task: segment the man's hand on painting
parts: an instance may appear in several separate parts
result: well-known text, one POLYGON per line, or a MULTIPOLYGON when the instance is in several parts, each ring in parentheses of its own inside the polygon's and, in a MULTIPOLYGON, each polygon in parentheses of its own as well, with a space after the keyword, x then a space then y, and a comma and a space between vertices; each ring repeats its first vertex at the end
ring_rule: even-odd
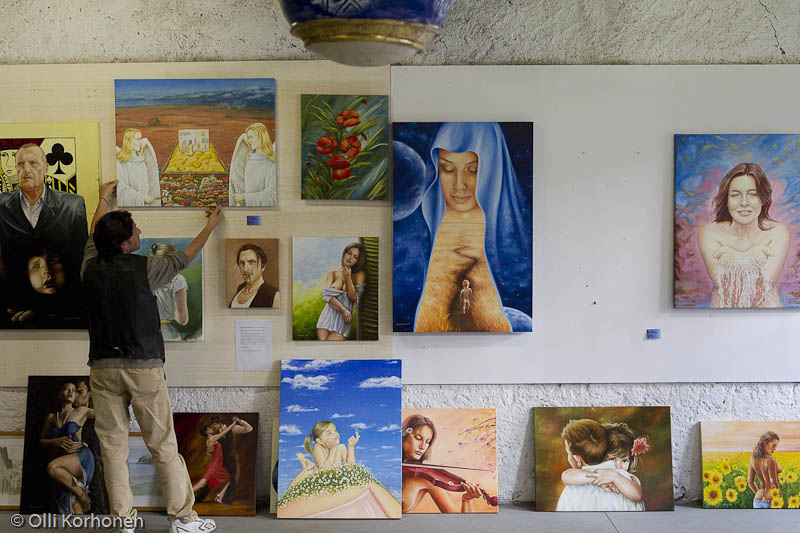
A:
POLYGON ((23 322, 30 318, 34 315, 34 310, 25 310, 7 309, 7 312, 12 315, 10 320, 13 322, 23 322))

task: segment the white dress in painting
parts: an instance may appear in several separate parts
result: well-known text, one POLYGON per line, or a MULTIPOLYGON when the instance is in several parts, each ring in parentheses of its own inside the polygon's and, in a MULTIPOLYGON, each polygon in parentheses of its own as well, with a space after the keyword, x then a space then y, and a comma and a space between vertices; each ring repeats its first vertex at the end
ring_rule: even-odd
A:
MULTIPOLYGON (((133 153, 130 159, 125 162, 116 161, 118 182, 117 191, 117 199, 119 207, 151 206, 161 206, 159 173, 156 155, 152 146, 147 139, 142 139, 141 151, 133 153), (146 203, 147 198, 152 199, 151 203, 146 203)), ((121 148, 116 147, 117 155, 121 148)))
POLYGON ((250 148, 246 140, 246 134, 242 134, 237 141, 233 154, 230 167, 229 198, 229 206, 237 205, 234 200, 234 194, 244 194, 244 207, 276 206, 276 163, 259 150, 250 148))
POLYGON ((182 338, 176 327, 172 323, 176 315, 176 308, 174 296, 178 291, 188 289, 187 281, 183 275, 177 274, 170 282, 156 290, 154 294, 158 308, 161 325, 162 336, 165 341, 180 341, 182 338))
MULTIPOLYGON (((566 485, 561 494, 556 509, 558 511, 645 511, 644 501, 634 502, 622 494, 613 493, 593 484, 583 484, 579 485, 566 485)), ((613 470, 630 480, 633 475, 624 470, 615 468, 613 459, 597 465, 583 466, 582 470, 593 471, 603 469, 613 470)))

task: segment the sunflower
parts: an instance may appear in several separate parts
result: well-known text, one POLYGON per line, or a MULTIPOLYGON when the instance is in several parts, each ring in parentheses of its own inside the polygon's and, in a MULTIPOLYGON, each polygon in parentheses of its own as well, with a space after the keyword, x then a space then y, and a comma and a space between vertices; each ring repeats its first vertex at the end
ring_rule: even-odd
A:
POLYGON ((781 473, 778 475, 778 479, 780 484, 784 484, 786 481, 786 479, 783 473, 781 473))
POLYGON ((791 483, 796 482, 798 478, 796 473, 793 471, 787 474, 786 477, 787 482, 791 483))
POLYGON ((708 485, 704 490, 704 500, 708 505, 715 506, 719 504, 722 500, 723 496, 721 488, 717 485, 708 485))
POLYGON ((711 476, 711 472, 707 470, 704 470, 703 473, 703 481, 708 482, 710 482, 711 476))
POLYGON ((724 462, 721 464, 721 468, 723 475, 726 475, 731 472, 731 467, 729 463, 728 462, 724 462))
POLYGON ((732 489, 727 489, 725 493, 725 497, 727 501, 733 503, 737 501, 738 497, 738 493, 736 490, 732 489))
POLYGON ((770 495, 772 498, 776 498, 780 497, 780 490, 777 488, 772 488, 770 491, 770 495))
POLYGON ((770 507, 774 509, 778 507, 778 509, 783 507, 784 502, 783 498, 777 497, 778 498, 773 498, 771 501, 771 505, 770 507))
POLYGON ((734 482, 737 484, 744 482, 746 482, 744 476, 739 475, 741 476, 737 476, 734 478, 734 482))
POLYGON ((725 463, 729 463, 730 461, 728 457, 723 457, 723 460, 721 460, 725 463))
POLYGON ((714 485, 720 485, 722 481, 722 476, 719 471, 713 470, 710 474, 710 483, 714 485))
POLYGON ((735 471, 739 471, 739 466, 737 464, 733 464, 732 466, 731 464, 731 468, 735 471))
POLYGON ((790 496, 788 503, 788 508, 793 509, 795 509, 800 508, 800 495, 790 496))
POLYGON ((737 489, 739 492, 743 492, 747 489, 747 485, 746 482, 741 482, 736 484, 737 488, 737 489))

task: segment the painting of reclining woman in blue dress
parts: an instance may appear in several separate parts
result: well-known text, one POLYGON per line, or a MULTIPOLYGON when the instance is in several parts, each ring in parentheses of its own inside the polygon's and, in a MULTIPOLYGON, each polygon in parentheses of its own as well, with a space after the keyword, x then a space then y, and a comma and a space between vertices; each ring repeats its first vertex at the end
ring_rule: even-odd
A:
POLYGON ((393 123, 394 186, 393 211, 394 230, 393 331, 401 332, 532 332, 532 197, 533 175, 533 123, 454 122, 450 123, 393 123))

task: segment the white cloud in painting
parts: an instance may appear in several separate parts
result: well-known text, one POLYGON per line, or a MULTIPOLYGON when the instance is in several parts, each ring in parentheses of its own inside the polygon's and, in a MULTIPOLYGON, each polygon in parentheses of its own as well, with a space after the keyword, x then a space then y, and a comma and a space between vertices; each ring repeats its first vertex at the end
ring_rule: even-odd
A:
POLYGON ((302 435, 302 432, 297 425, 291 424, 287 424, 279 426, 279 433, 284 435, 291 436, 302 435))
POLYGON ((395 424, 389 424, 391 425, 381 427, 376 431, 381 432, 393 431, 401 429, 399 425, 395 424))
POLYGON ((335 413, 329 417, 332 419, 349 418, 356 416, 353 414, 343 414, 335 413))
POLYGON ((360 423, 355 423, 350 425, 352 428, 360 430, 364 430, 372 427, 372 426, 359 422, 360 423))
POLYGON ((386 364, 399 364, 399 360, 390 360, 386 362, 388 363, 386 364))
POLYGON ((281 370, 298 371, 314 371, 342 364, 345 361, 339 360, 313 360, 302 362, 302 360, 282 360, 281 365, 281 370))
POLYGON ((311 390, 327 390, 326 385, 332 381, 332 379, 325 375, 310 376, 306 377, 300 373, 292 378, 287 377, 282 379, 282 383, 289 383, 292 389, 305 388, 311 390))
POLYGON ((385 450, 389 449, 393 449, 395 447, 393 446, 384 445, 380 447, 381 449, 385 450))
POLYGON ((296 404, 287 406, 286 411, 290 413, 312 412, 319 411, 319 408, 306 407, 296 404))
POLYGON ((359 384, 359 388, 401 388, 401 379, 395 375, 390 377, 386 377, 370 378, 364 381, 359 384))
POLYGON ((283 439, 280 439, 280 437, 278 442, 281 443, 285 443, 288 442, 283 439))

